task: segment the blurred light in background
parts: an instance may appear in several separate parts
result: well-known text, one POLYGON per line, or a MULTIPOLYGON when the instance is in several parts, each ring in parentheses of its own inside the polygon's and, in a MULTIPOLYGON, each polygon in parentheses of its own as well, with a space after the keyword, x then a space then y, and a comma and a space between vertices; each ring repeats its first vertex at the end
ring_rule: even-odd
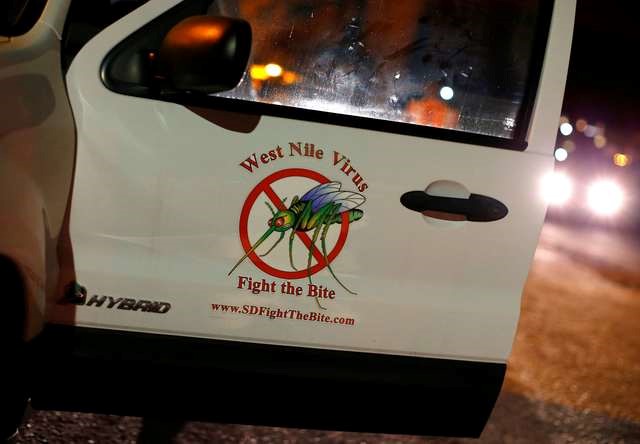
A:
POLYGON ((252 79, 257 80, 265 80, 269 78, 269 77, 268 73, 267 73, 264 65, 252 65, 250 68, 249 73, 252 79))
POLYGON ((270 63, 265 66, 265 72, 271 77, 278 77, 283 74, 283 70, 281 66, 277 64, 273 63, 270 63))
POLYGON ((588 201, 588 205, 591 210, 598 215, 603 216, 611 216, 618 212, 622 207, 624 200, 624 194, 621 188, 615 183, 609 180, 600 180, 593 183, 589 186, 587 197, 588 201))
POLYGON ((445 86, 440 89, 440 95, 443 100, 447 101, 452 99, 454 95, 454 92, 452 88, 448 86, 445 86))
POLYGON ((570 123, 566 122, 560 125, 560 132, 565 136, 569 136, 573 131, 573 127, 570 123))
POLYGON ((557 161, 561 162, 565 161, 568 157, 568 152, 565 148, 561 147, 558 147, 554 152, 554 156, 557 161))
POLYGON ((597 134, 594 138, 594 144, 596 148, 600 149, 604 147, 606 145, 607 141, 606 137, 605 136, 601 134, 597 134))
POLYGON ((569 140, 565 140, 562 144, 562 147, 568 152, 570 153, 574 151, 576 148, 576 147, 575 143, 571 140, 567 139, 569 140))
POLYGON ((622 153, 615 153, 613 157, 613 162, 616 166, 623 167, 627 166, 630 162, 630 157, 622 153))
POLYGON ((576 130, 580 132, 584 132, 588 125, 586 120, 584 119, 578 119, 576 122, 576 130))
POLYGON ((598 128, 595 126, 591 125, 587 125, 584 131, 585 136, 592 138, 593 137, 598 133, 598 128))
POLYGON ((266 65, 261 65, 255 64, 250 67, 249 73, 252 79, 257 80, 266 80, 270 78, 280 77, 283 73, 283 68, 279 65, 274 63, 270 63, 266 65))
POLYGON ((565 123, 569 123, 569 119, 565 116, 561 116, 560 119, 560 125, 564 124, 565 123))
POLYGON ((545 176, 542 180, 542 196, 549 205, 556 206, 560 206, 566 203, 570 198, 573 192, 573 185, 569 177, 562 173, 554 172, 545 176))
POLYGON ((285 71, 282 77, 282 81, 286 84, 292 84, 298 81, 298 76, 293 72, 289 71, 285 71))

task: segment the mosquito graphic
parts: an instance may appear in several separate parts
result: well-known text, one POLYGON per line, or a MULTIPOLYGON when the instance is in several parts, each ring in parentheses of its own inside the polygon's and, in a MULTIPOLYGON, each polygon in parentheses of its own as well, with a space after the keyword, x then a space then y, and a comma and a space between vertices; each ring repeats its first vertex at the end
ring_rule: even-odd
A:
POLYGON ((296 232, 305 232, 313 230, 311 244, 308 250, 307 271, 308 279, 311 284, 311 263, 315 244, 320 236, 322 253, 326 266, 333 277, 341 287, 351 294, 356 294, 344 285, 335 274, 329 262, 326 247, 326 236, 331 225, 342 223, 342 215, 346 213, 348 217, 348 224, 363 218, 363 210, 356 209, 366 201, 364 196, 358 193, 349 191, 341 191, 341 183, 333 181, 319 185, 311 189, 300 198, 295 195, 288 209, 275 211, 269 203, 265 202, 272 214, 272 218, 268 220, 268 229, 255 243, 251 248, 234 266, 228 274, 229 275, 274 232, 280 233, 279 239, 261 257, 267 256, 283 240, 286 231, 291 230, 289 238, 289 258, 291 266, 294 270, 298 270, 293 262, 293 243, 296 232))

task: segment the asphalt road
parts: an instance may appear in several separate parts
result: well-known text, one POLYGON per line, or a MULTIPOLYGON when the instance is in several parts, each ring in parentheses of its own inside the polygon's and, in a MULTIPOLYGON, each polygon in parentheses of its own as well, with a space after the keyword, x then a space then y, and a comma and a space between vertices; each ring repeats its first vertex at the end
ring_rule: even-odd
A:
MULTIPOLYGON (((177 443, 296 443, 300 442, 379 443, 640 443, 640 243, 635 239, 611 232, 570 228, 547 224, 544 228, 524 294, 521 318, 503 390, 491 418, 479 440, 449 439, 304 430, 200 423, 191 422, 175 429, 177 443)), ((22 430, 17 443, 135 443, 142 426, 141 418, 59 412, 34 412, 22 430)), ((149 436, 147 442, 162 443, 162 436, 149 436)), ((174 425, 163 423, 162 427, 169 429, 174 425)))

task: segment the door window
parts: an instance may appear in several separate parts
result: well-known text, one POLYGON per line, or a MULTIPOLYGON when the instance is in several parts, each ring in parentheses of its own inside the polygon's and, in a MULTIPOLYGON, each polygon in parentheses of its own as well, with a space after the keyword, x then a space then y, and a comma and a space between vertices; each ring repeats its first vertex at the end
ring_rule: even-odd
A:
POLYGON ((506 0, 405 0, 398 2, 379 0, 218 0, 209 9, 210 14, 240 17, 250 22, 253 30, 252 58, 244 80, 234 89, 217 95, 224 97, 448 129, 514 140, 519 125, 526 126, 523 116, 529 86, 537 76, 532 73, 534 46, 540 15, 541 0, 514 1, 506 0))

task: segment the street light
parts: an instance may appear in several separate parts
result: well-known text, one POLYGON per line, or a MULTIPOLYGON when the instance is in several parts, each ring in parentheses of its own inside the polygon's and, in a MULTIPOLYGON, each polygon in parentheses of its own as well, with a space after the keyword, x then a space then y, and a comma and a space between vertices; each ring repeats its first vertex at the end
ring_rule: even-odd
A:
POLYGON ((565 148, 561 147, 558 147, 554 152, 554 156, 557 161, 561 162, 565 161, 568 157, 568 152, 565 148))
POLYGON ((561 134, 565 136, 569 136, 573 131, 573 127, 570 123, 566 122, 565 122, 560 125, 560 130, 561 134))

